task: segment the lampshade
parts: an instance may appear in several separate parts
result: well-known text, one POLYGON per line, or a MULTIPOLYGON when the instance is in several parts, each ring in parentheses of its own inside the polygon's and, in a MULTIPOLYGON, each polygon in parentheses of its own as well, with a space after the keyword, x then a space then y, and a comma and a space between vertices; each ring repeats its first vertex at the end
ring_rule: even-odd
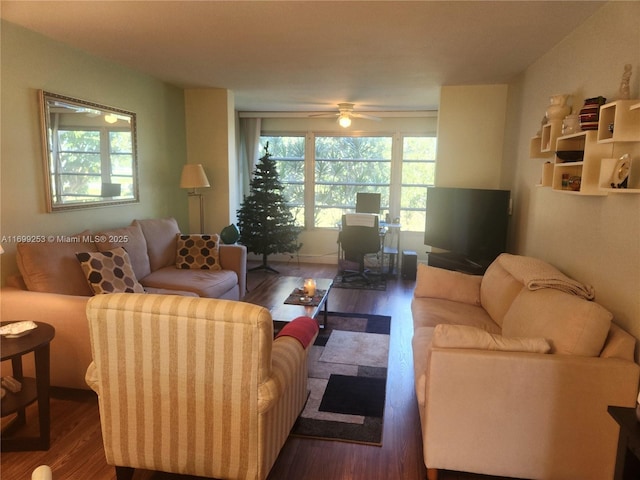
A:
POLYGON ((185 164, 182 171, 180 185, 181 188, 196 188, 209 187, 210 185, 207 177, 201 164, 185 164))
POLYGON ((4 253, 4 250, 0 244, 0 255, 4 253))

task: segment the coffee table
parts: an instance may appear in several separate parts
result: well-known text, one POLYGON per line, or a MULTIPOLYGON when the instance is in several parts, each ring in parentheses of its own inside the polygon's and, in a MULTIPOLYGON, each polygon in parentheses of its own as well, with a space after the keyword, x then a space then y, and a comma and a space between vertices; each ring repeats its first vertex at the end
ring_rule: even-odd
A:
POLYGON ((327 300, 334 279, 316 278, 316 290, 325 290, 317 305, 296 305, 283 303, 296 288, 302 288, 304 281, 304 277, 284 276, 273 276, 264 281, 245 296, 242 301, 262 306, 270 310, 274 322, 279 323, 287 323, 300 316, 308 316, 314 319, 322 308, 324 316, 323 324, 326 328, 327 316, 327 300))

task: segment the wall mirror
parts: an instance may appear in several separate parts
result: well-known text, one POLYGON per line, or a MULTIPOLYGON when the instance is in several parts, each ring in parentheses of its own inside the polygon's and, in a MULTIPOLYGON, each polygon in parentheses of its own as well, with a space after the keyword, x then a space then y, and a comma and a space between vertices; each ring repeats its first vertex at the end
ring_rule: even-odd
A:
POLYGON ((49 212, 63 210, 139 202, 137 174, 136 141, 136 117, 135 113, 40 90, 40 100, 42 120, 42 137, 44 157, 47 206, 49 212))

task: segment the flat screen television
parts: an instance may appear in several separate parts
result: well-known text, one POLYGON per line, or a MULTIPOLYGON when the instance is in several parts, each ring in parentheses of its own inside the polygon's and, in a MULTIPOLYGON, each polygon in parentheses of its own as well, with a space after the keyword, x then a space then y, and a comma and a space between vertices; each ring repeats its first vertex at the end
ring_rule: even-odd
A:
POLYGON ((436 187, 428 187, 427 192, 424 244, 446 250, 462 259, 486 265, 495 259, 498 255, 506 250, 506 246, 509 212, 510 190, 502 190, 436 187))

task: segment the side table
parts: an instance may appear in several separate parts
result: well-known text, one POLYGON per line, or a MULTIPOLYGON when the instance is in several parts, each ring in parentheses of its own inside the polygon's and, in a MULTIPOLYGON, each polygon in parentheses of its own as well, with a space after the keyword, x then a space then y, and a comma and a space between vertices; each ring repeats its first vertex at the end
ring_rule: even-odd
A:
POLYGON ((640 459, 640 424, 636 416, 635 408, 608 406, 608 414, 620 425, 619 438, 615 469, 614 480, 622 480, 626 478, 637 478, 637 470, 634 474, 625 471, 626 458, 627 450, 631 453, 638 459, 640 459))
MULTIPOLYGON (((22 389, 16 393, 8 391, 1 401, 1 413, 3 417, 12 414, 18 414, 1 432, 3 451, 42 450, 48 450, 50 443, 50 343, 55 335, 55 328, 45 322, 35 322, 37 327, 26 335, 16 338, 0 338, 0 361, 12 360, 12 376, 22 383, 22 389), (25 408, 34 402, 38 401, 39 431, 39 437, 12 437, 13 433, 27 422, 25 408), (23 377, 22 357, 30 352, 34 352, 35 368, 35 378, 23 377)), ((12 322, 1 322, 4 325, 12 322)))

